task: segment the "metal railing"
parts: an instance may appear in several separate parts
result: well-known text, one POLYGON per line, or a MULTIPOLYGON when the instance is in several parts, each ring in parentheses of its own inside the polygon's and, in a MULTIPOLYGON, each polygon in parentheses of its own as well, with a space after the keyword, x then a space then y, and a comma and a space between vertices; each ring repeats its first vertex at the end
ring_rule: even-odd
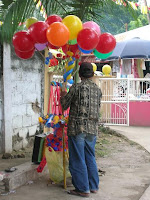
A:
POLYGON ((146 101, 150 101, 150 79, 146 78, 141 79, 137 78, 138 79, 130 78, 99 78, 99 86, 101 89, 103 94, 101 110, 101 123, 103 123, 109 125, 129 125, 129 105, 130 101, 142 101, 140 102, 146 101))

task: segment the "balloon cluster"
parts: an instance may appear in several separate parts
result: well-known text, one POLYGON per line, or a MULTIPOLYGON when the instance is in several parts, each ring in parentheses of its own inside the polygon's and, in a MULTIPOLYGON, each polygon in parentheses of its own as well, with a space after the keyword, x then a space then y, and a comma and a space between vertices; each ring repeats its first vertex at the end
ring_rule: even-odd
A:
POLYGON ((15 50, 17 56, 23 59, 31 58, 34 54, 35 49, 42 50, 46 47, 57 49, 61 47, 64 52, 69 51, 73 52, 74 56, 77 60, 80 56, 80 52, 88 54, 93 52, 96 57, 103 59, 109 57, 112 53, 113 49, 115 48, 116 42, 114 36, 109 33, 101 33, 100 27, 96 22, 90 21, 83 23, 77 16, 73 15, 69 15, 62 19, 59 15, 50 15, 46 21, 39 21, 35 18, 31 18, 27 19, 26 24, 27 31, 20 31, 14 34, 13 39, 13 43, 15 50))

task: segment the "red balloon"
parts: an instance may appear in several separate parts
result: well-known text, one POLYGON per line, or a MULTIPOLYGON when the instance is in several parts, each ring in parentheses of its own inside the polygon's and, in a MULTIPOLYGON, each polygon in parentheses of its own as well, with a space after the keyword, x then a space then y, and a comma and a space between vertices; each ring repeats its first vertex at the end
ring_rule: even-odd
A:
POLYGON ((97 46, 96 49, 98 52, 105 54, 110 52, 113 51, 114 47, 115 49, 116 44, 116 40, 114 36, 112 34, 108 33, 104 33, 99 36, 99 41, 97 46))
POLYGON ((68 50, 69 51, 73 52, 73 56, 75 56, 79 54, 80 52, 79 47, 78 49, 78 44, 72 45, 67 44, 63 46, 62 45, 62 49, 65 54, 66 54, 68 50))
POLYGON ((30 58, 34 55, 35 49, 33 49, 29 51, 23 52, 19 51, 16 49, 15 48, 15 52, 18 57, 22 59, 29 59, 30 58))
POLYGON ((85 50, 90 50, 96 48, 97 45, 99 40, 99 36, 97 32, 93 29, 87 28, 83 28, 85 29, 82 29, 79 33, 77 37, 77 42, 80 47, 85 50))
POLYGON ((34 47, 35 44, 31 37, 28 33, 27 31, 20 31, 16 33, 15 33, 13 37, 13 45, 16 50, 23 51, 29 51, 35 48, 34 47))
POLYGON ((62 22, 62 18, 60 16, 56 15, 52 15, 48 16, 48 17, 46 21, 46 23, 50 25, 51 24, 54 22, 62 22))
POLYGON ((59 49, 59 47, 55 46, 48 42, 48 47, 52 49, 59 49))
POLYGON ((33 24, 29 27, 28 31, 31 36, 36 43, 46 43, 47 41, 46 32, 49 26, 46 22, 40 21, 37 22, 33 24))

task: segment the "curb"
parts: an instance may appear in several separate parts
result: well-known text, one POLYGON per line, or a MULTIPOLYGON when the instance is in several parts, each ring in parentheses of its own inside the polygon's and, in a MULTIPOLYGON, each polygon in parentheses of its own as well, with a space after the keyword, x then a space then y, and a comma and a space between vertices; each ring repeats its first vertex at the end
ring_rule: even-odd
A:
POLYGON ((150 198, 150 186, 148 186, 148 187, 144 192, 142 196, 141 196, 139 200, 149 200, 150 198))
POLYGON ((38 173, 36 170, 36 169, 38 165, 34 164, 30 162, 27 162, 25 163, 14 167, 18 169, 17 170, 13 172, 8 173, 4 172, 3 172, 5 175, 4 179, 1 181, 4 183, 4 187, 5 191, 11 191, 21 186, 26 184, 30 181, 35 180, 44 175, 49 173, 47 167, 43 171, 42 173, 38 173))

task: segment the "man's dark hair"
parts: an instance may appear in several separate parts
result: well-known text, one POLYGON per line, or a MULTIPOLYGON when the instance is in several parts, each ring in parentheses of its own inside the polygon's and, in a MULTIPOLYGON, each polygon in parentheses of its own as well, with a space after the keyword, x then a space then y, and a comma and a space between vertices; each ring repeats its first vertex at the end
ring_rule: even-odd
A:
POLYGON ((80 66, 79 73, 80 77, 89 78, 94 76, 93 65, 92 64, 87 62, 83 62, 80 66))

